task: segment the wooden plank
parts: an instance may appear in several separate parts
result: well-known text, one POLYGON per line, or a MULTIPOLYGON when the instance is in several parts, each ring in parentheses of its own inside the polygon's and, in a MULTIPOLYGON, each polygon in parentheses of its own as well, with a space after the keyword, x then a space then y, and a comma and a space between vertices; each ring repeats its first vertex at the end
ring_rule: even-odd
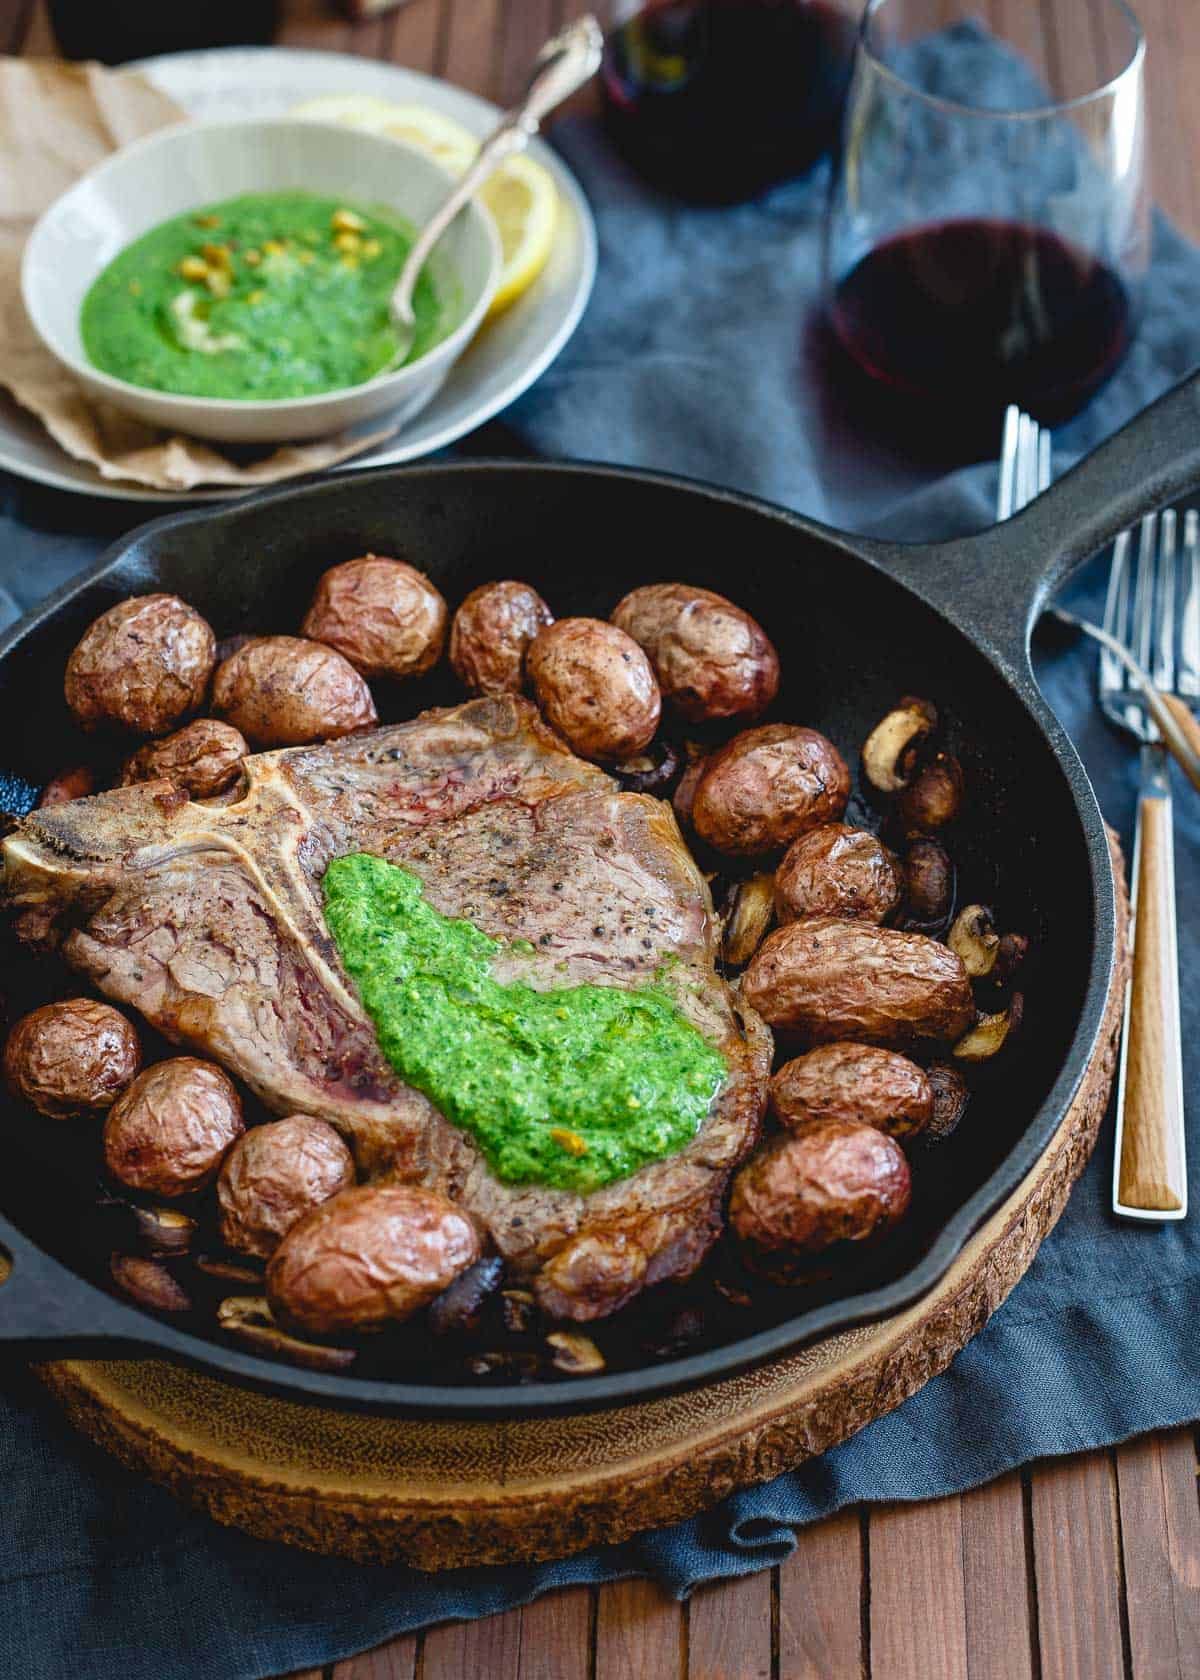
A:
POLYGON ((550 1593, 522 1608, 518 1680, 588 1680, 592 1670, 592 1590, 582 1586, 550 1593))
POLYGON ((1125 1443, 1115 1453, 1132 1680, 1188 1680, 1200 1673, 1200 1505, 1197 1501, 1195 1448, 1190 1430, 1178 1430, 1125 1443))
POLYGON ((419 1635, 408 1634, 368 1651, 341 1661, 332 1668, 332 1680, 414 1680, 417 1670, 419 1635))
POLYGON ((680 1680, 684 1673, 683 1608, 650 1580, 634 1579, 602 1585, 597 1593, 595 1680, 680 1680))
POLYGON ((961 1496, 962 1540, 967 1659, 970 1680, 1032 1680, 1036 1670, 1032 1605, 1032 1559, 1026 1546, 1024 1501, 1020 1473, 1013 1473, 961 1496))
POLYGON ((391 62, 429 74, 439 74, 444 32, 443 0, 408 0, 406 4, 388 19, 388 28, 382 44, 381 55, 391 62))
POLYGON ((425 1635, 421 1666, 421 1680, 514 1680, 519 1672, 522 1610, 514 1609, 480 1620, 451 1623, 430 1629, 425 1635))
POLYGON ((501 19, 508 9, 508 0, 446 0, 449 12, 445 35, 445 55, 443 73, 448 80, 488 98, 496 98, 496 68, 501 19))
POLYGON ((1200 113, 1196 108, 1195 87, 1200 71, 1200 19, 1194 6, 1179 6, 1176 0, 1140 0, 1137 9, 1147 36, 1146 92, 1151 188, 1158 203, 1188 231, 1200 234, 1200 186, 1197 182, 1197 165, 1200 161, 1200 113))
POLYGON ((286 0, 276 38, 279 45, 322 50, 348 50, 350 42, 351 27, 347 20, 333 13, 325 0, 286 0))
POLYGON ((555 0, 520 0, 519 4, 508 4, 503 11, 495 74, 496 80, 493 98, 506 107, 519 99, 527 83, 530 68, 539 49, 555 30, 555 0))
POLYGON ((885 1680, 967 1680, 967 1636, 961 1498, 954 1496, 929 1502, 884 1506, 870 1512, 868 1530, 870 1583, 869 1629, 871 1673, 885 1680))
POLYGON ((1042 21, 1040 0, 988 0, 988 20, 993 31, 1025 57, 1036 74, 1044 79, 1051 69, 1047 51, 1046 36, 1042 21))
POLYGON ((765 1571, 699 1588, 689 1600, 687 1638, 687 1680, 771 1680, 772 1660, 772 1572, 765 1571))
POLYGON ((1038 1631, 1042 1680, 1125 1680, 1121 1618, 1121 1571, 1114 1478, 1107 1454, 1094 1453, 1033 1466, 1030 1479, 1038 1631))
POLYGON ((799 1529, 796 1550, 779 1570, 778 1680, 849 1680, 865 1671, 863 1628, 864 1593, 862 1519, 856 1508, 799 1529))

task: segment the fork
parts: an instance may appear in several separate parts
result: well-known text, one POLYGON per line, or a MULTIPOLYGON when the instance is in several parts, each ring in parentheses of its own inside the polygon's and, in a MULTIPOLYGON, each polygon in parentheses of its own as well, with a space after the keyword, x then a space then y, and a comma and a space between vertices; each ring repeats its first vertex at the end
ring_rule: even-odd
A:
MULTIPOLYGON (((1055 607, 1056 615, 1101 639, 1099 690, 1101 707, 1111 722, 1139 740, 1141 774, 1133 863, 1133 967, 1127 993, 1117 1101, 1117 1131, 1112 1194, 1113 1212, 1133 1220, 1181 1220, 1188 1212, 1171 796, 1164 741, 1177 731, 1189 753, 1200 729, 1182 697, 1200 697, 1200 516, 1192 509, 1184 517, 1181 580, 1177 515, 1170 509, 1142 520, 1135 553, 1133 532, 1122 532, 1112 550, 1103 631, 1055 607), (1182 622, 1176 658, 1177 619, 1182 622), (1177 612, 1182 581, 1184 606, 1177 612)), ((1049 486, 1051 470, 1049 434, 1014 409, 1006 419, 998 514, 1005 518, 1049 486)))

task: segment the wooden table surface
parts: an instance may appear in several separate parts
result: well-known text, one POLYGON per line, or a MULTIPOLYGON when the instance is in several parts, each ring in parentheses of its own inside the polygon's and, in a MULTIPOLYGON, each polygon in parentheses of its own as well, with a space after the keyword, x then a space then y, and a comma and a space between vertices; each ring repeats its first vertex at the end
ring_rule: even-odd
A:
MULTIPOLYGON (((297 1680, 859 1680, 1195 1680, 1200 1674, 1200 1510, 1195 1432, 1182 1429, 1144 1437, 1114 1449, 1033 1465, 978 1490, 925 1504, 864 1507, 800 1530, 795 1555, 780 1568, 702 1589, 683 1607, 643 1580, 560 1591, 524 1609, 406 1637, 297 1680)), ((282 43, 351 52, 437 74, 501 102, 516 96, 537 44, 565 19, 588 8, 585 0, 415 0, 378 20, 350 25, 317 0, 286 0, 282 43)), ((1153 190, 1158 201, 1185 231, 1200 239, 1200 0, 1135 0, 1149 39, 1148 98, 1153 190)), ((980 0, 978 8, 1033 56, 1051 63, 1062 45, 1054 30, 1054 0, 980 0)), ((0 47, 47 55, 55 50, 40 0, 0 10, 0 47)), ((591 5, 604 22, 610 6, 591 5)))

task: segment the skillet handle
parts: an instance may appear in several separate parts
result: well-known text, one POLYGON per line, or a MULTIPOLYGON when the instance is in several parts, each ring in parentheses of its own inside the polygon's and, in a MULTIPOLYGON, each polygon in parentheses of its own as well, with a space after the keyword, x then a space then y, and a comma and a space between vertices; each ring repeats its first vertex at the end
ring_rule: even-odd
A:
POLYGON ((36 1247, 6 1220, 0 1218, 0 1358, 6 1354, 33 1359, 62 1356, 153 1352, 156 1322, 93 1286, 36 1247))
POLYGON ((1014 674, 1027 672, 1030 630, 1049 598, 1074 567, 1091 556, 1145 515, 1200 487, 1200 372, 1192 374, 1148 407, 1015 516, 976 535, 936 545, 870 544, 865 551, 981 644, 994 650, 1014 674))

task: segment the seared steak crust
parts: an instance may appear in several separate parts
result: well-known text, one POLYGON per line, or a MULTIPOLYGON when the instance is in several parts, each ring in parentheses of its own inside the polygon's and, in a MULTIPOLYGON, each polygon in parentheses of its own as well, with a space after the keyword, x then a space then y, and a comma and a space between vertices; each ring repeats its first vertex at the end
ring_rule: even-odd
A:
POLYGON ((770 1036, 715 974, 715 933, 708 894, 665 803, 616 791, 608 775, 573 756, 525 700, 504 696, 425 714, 412 722, 324 745, 250 756, 246 795, 231 805, 187 802, 165 783, 142 784, 36 812, 6 841, 4 893, 26 938, 60 942, 64 957, 109 996, 134 1006, 172 1041, 220 1060, 276 1111, 328 1118, 349 1138, 363 1171, 438 1187, 462 1205, 554 1315, 584 1319, 612 1312, 648 1284, 689 1274, 716 1235, 727 1177, 758 1135, 770 1062, 770 1036), (330 857, 365 850, 400 864, 421 878, 431 903, 502 938, 532 940, 537 956, 520 958, 520 977, 541 988, 582 982, 639 986, 664 969, 680 1008, 726 1057, 730 1074, 696 1137, 680 1153, 587 1195, 497 1181, 476 1146, 388 1066, 324 925, 319 881, 330 857))

